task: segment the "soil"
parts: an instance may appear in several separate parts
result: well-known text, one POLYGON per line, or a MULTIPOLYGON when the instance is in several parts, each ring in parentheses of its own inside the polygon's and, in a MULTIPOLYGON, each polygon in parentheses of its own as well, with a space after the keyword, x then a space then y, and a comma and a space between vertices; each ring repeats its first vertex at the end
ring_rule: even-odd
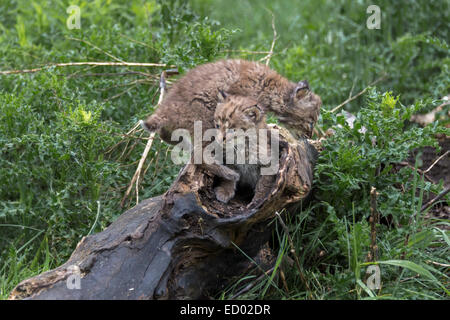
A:
MULTIPOLYGON (((428 169, 437 159, 440 156, 450 150, 450 137, 443 137, 439 139, 439 144, 441 148, 440 152, 436 152, 435 148, 430 147, 426 147, 420 150, 415 150, 408 159, 408 161, 414 168, 415 158, 418 152, 422 151, 422 165, 418 168, 424 171, 428 169)), ((450 186, 450 154, 448 154, 437 163, 434 166, 427 174, 427 176, 433 183, 437 184, 443 181, 445 187, 450 186)), ((444 200, 432 207, 428 212, 427 217, 429 218, 450 219, 450 204, 444 200)), ((425 203, 436 196, 435 194, 430 194, 427 198, 423 198, 425 203)))

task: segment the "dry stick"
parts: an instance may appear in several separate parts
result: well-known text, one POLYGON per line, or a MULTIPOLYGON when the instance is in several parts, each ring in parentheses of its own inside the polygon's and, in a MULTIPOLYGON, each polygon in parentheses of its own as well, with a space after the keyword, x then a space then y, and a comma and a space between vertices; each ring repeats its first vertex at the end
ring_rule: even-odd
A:
MULTIPOLYGON (((448 193, 450 192, 450 188, 449 186, 446 188, 439 194, 434 198, 429 201, 425 204, 423 205, 420 212, 423 212, 432 206, 443 197, 448 193)), ((410 234, 408 233, 405 238, 404 245, 406 247, 409 241, 410 234)), ((416 211, 410 218, 409 221, 410 224, 412 220, 413 220, 417 213, 416 211)), ((401 259, 404 259, 406 255, 406 248, 402 254, 401 259)))
POLYGON ((289 289, 287 284, 285 275, 282 268, 280 268, 280 277, 282 281, 283 285, 284 288, 287 294, 289 294, 289 289))
POLYGON ((99 91, 105 92, 103 91, 109 91, 116 88, 130 86, 134 84, 136 84, 150 82, 150 80, 146 79, 134 79, 136 80, 125 82, 127 83, 122 83, 112 86, 99 89, 99 91))
POLYGON ((299 259, 296 253, 294 244, 289 232, 289 231, 286 225, 278 212, 274 212, 288 238, 289 244, 291 248, 290 251, 291 253, 294 257, 295 262, 300 275, 301 280, 306 288, 310 295, 311 299, 313 298, 312 295, 310 288, 302 271, 300 264, 299 259))
POLYGON ((414 170, 415 170, 421 174, 430 182, 434 183, 433 179, 432 179, 423 171, 417 168, 416 168, 407 162, 404 161, 396 163, 399 165, 406 166, 414 170))
POLYGON ((127 135, 129 135, 135 131, 140 125, 140 122, 136 122, 138 123, 128 132, 127 131, 127 135))
MULTIPOLYGON (((122 139, 117 143, 113 146, 108 149, 107 149, 106 153, 110 153, 111 152, 117 147, 121 144, 122 144, 125 139, 129 138, 140 139, 144 139, 140 137, 142 136, 142 135, 138 137, 132 136, 130 135, 133 133, 137 132, 142 131, 142 129, 136 130, 140 125, 139 121, 132 129, 122 136, 124 136, 124 138, 122 139)), ((130 141, 130 139, 128 139, 125 147, 123 151, 121 156, 117 159, 119 160, 124 154, 127 148, 130 141)))
POLYGON ((433 163, 428 169, 424 171, 424 174, 428 173, 440 160, 450 153, 450 150, 448 150, 436 160, 433 163))
MULTIPOLYGON (((67 75, 64 75, 68 78, 66 79, 70 79, 74 77, 75 77, 82 72, 89 70, 91 70, 97 67, 98 66, 89 66, 85 68, 83 68, 80 70, 79 70, 67 75)), ((64 76, 63 74, 62 76, 64 76)))
POLYGON ((76 75, 69 75, 68 78, 90 77, 91 76, 116 76, 135 75, 141 75, 147 77, 152 77, 153 75, 146 73, 140 72, 136 72, 130 71, 128 72, 108 73, 88 73, 76 75))
POLYGON ((401 283, 409 281, 417 278, 421 276, 418 274, 417 275, 403 279, 402 279, 398 282, 402 282, 401 283))
POLYGON ((117 98, 127 93, 138 86, 139 84, 152 83, 153 81, 151 77, 147 77, 145 78, 135 79, 135 80, 120 84, 104 88, 99 89, 99 91, 106 91, 110 90, 114 88, 130 86, 127 89, 111 97, 104 99, 103 102, 106 102, 117 98))
POLYGON ((90 42, 86 40, 72 37, 67 37, 67 39, 82 42, 88 45, 93 47, 95 49, 105 54, 115 60, 123 63, 126 61, 121 60, 123 59, 118 58, 104 50, 98 47, 90 42))
POLYGON ((160 155, 160 152, 157 150, 154 155, 155 161, 155 166, 152 177, 151 176, 151 180, 155 179, 157 175, 159 167, 158 169, 159 162, 160 163, 159 159, 160 155))
POLYGON ((67 63, 60 63, 48 64, 41 67, 30 69, 16 70, 0 71, 0 75, 14 74, 27 73, 32 73, 37 72, 53 67, 81 66, 91 65, 92 66, 124 66, 147 67, 168 67, 172 68, 176 66, 171 65, 169 66, 165 64, 157 63, 148 63, 126 62, 69 62, 67 63))
POLYGON ((238 53, 255 54, 264 54, 266 55, 272 53, 269 51, 259 51, 243 50, 223 50, 223 52, 234 52, 238 53))
POLYGON ((372 86, 383 80, 387 77, 387 74, 384 74, 384 75, 377 79, 371 83, 365 88, 360 92, 354 96, 353 96, 349 98, 339 105, 330 111, 333 113, 337 111, 345 105, 350 102, 354 100, 363 94, 372 86))
POLYGON ((406 166, 414 170, 415 170, 421 174, 430 182, 434 183, 433 179, 430 178, 427 174, 440 160, 450 153, 450 150, 448 150, 442 155, 437 158, 429 168, 424 171, 414 167, 407 162, 400 162, 397 164, 401 165, 406 166))
MULTIPOLYGON (((154 176, 155 178, 158 171, 158 164, 160 163, 159 158, 160 153, 157 150, 155 153, 155 154, 156 157, 154 175, 153 173, 152 178, 153 180, 154 176)), ((172 152, 173 149, 170 147, 166 149, 165 157, 161 162, 165 164, 167 160, 169 152, 172 152)), ((150 162, 146 169, 144 171, 143 175, 145 176, 148 169, 149 169, 151 162, 155 159, 153 158, 150 162)), ((165 166, 161 168, 163 170, 168 167, 166 166, 165 166)))
POLYGON ((421 211, 422 212, 424 211, 435 204, 438 201, 442 198, 448 193, 450 192, 450 186, 447 186, 445 189, 434 198, 422 206, 421 211))
POLYGON ((348 98, 351 98, 353 93, 354 88, 356 83, 357 77, 355 77, 353 82, 351 90, 350 90, 348 98))
POLYGON ((119 35, 122 37, 123 37, 131 41, 146 47, 154 49, 155 48, 150 45, 146 43, 136 40, 125 35, 120 33, 119 35))
MULTIPOLYGON (((450 101, 447 100, 447 101, 443 103, 437 107, 433 109, 433 110, 426 114, 422 114, 412 115, 411 120, 412 121, 422 125, 425 125, 430 123, 434 121, 436 114, 442 110, 444 106, 446 106, 450 104, 450 101), (433 117, 433 119, 429 119, 429 120, 426 118, 430 115, 434 116, 433 117)), ((443 98, 449 98, 450 96, 450 95, 447 96, 443 98)))
POLYGON ((148 138, 144 138, 140 136, 139 137, 134 135, 122 133, 116 133, 112 132, 112 133, 105 130, 100 129, 96 130, 101 133, 107 134, 111 134, 115 136, 119 136, 123 137, 122 141, 123 140, 126 138, 135 139, 146 140, 144 141, 148 140, 148 138))
POLYGON ((130 87, 123 91, 111 97, 104 99, 103 102, 107 102, 117 98, 127 93, 133 89, 137 87, 137 85, 139 84, 135 83, 130 86, 130 87))
POLYGON ((152 164, 154 160, 154 158, 152 158, 149 162, 146 168, 144 169, 143 176, 146 176, 148 170, 152 164))
MULTIPOLYGON (((140 160, 138 166, 129 186, 121 202, 121 206, 123 207, 124 203, 129 195, 132 189, 134 183, 136 183, 136 204, 140 203, 139 202, 139 197, 138 190, 140 174, 144 163, 146 159, 153 142, 155 134, 155 132, 151 132, 150 136, 140 160)), ((165 91, 166 82, 165 81, 165 77, 166 75, 164 71, 161 73, 160 84, 160 95, 158 105, 159 106, 163 98, 165 91)))
POLYGON ((277 38, 277 34, 275 26, 275 18, 274 13, 267 9, 266 10, 270 12, 272 16, 272 22, 273 36, 273 40, 271 46, 271 48, 269 52, 264 58, 260 59, 261 62, 265 60, 266 60, 266 65, 268 66, 270 62, 271 56, 272 58, 274 51, 273 53, 274 48, 277 38))
MULTIPOLYGON (((92 47, 98 51, 103 53, 115 60, 122 63, 125 63, 125 61, 119 58, 104 50, 98 47, 90 42, 86 40, 72 37, 67 37, 68 39, 77 41, 82 42, 92 47)), ((124 72, 123 74, 125 74, 124 72)), ((99 75, 101 75, 100 73, 99 75)), ((150 76, 149 74, 148 76, 150 76)))
POLYGON ((446 268, 450 267, 450 264, 445 264, 436 262, 429 260, 427 260, 427 262, 432 263, 432 264, 444 267, 448 267, 446 268))
POLYGON ((118 161, 119 161, 123 158, 124 159, 128 158, 138 143, 138 140, 134 140, 130 139, 131 140, 128 140, 127 144, 124 149, 121 155, 117 160, 118 161), (133 141, 130 147, 128 149, 128 142, 130 142, 133 141))

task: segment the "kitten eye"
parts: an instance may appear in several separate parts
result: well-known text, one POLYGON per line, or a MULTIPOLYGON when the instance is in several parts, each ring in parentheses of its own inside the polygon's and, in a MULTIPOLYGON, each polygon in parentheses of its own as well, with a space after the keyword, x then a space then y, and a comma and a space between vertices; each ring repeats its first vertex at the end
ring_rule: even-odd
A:
POLYGON ((215 128, 218 129, 220 128, 220 125, 219 124, 215 124, 215 128))

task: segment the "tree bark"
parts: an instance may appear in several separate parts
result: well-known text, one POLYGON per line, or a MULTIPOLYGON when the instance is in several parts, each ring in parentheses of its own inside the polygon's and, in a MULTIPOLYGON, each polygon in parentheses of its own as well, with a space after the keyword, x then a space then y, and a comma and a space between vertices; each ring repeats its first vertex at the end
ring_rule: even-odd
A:
MULTIPOLYGON (((103 232, 82 238, 67 262, 57 268, 23 281, 11 293, 9 299, 197 299, 213 297, 219 293, 233 280, 252 270, 269 270, 274 264, 275 258, 267 244, 274 227, 275 212, 299 203, 310 193, 313 176, 313 166, 317 152, 306 140, 296 141, 285 131, 280 129, 280 153, 278 174, 261 179, 252 198, 239 193, 230 203, 224 204, 216 200, 213 189, 215 181, 214 175, 199 166, 189 164, 184 167, 168 191, 163 195, 145 200, 123 214, 103 232)), ((283 215, 290 211, 284 210, 283 215)))

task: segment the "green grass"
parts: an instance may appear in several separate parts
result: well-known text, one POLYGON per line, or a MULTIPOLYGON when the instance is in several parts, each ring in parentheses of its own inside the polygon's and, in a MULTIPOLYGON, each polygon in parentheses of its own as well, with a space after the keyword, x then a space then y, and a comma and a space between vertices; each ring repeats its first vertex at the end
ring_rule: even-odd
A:
MULTIPOLYGON (((450 90, 447 14, 449 9, 448 1, 378 1, 382 14, 381 30, 368 30, 366 9, 371 1, 330 0, 308 1, 237 1, 200 0, 190 1, 85 1, 36 1, 6 0, 0 3, 0 70, 25 69, 56 62, 97 61, 159 62, 177 65, 182 72, 199 64, 225 57, 238 57, 255 60, 266 56, 243 51, 269 51, 273 35, 271 24, 273 11, 278 36, 270 66, 293 81, 308 79, 313 90, 321 96, 324 104, 319 126, 323 131, 333 127, 337 134, 326 141, 316 169, 314 199, 309 205, 291 219, 288 224, 309 289, 303 284, 295 266, 286 265, 284 256, 291 256, 286 234, 279 230, 273 235, 278 247, 276 267, 273 274, 259 279, 244 275, 217 298, 230 298, 251 280, 255 283, 252 289, 238 298, 332 299, 448 299, 448 266, 449 247, 448 220, 426 219, 419 209, 429 193, 442 191, 442 185, 432 185, 410 169, 394 170, 392 163, 403 161, 412 149, 436 144, 435 134, 443 131, 448 118, 421 129, 407 121, 412 113, 431 111, 450 90), (366 257, 370 245, 369 194, 371 185, 378 189, 378 208, 383 217, 392 217, 394 226, 378 225, 377 242, 380 250, 381 290, 369 290, 366 285, 366 257), (354 129, 347 126, 342 115, 327 112, 383 75, 384 79, 375 88, 344 106, 357 116, 354 129), (81 7, 81 29, 66 29, 67 7, 73 3, 81 7), (286 276, 288 292, 278 280, 280 267, 286 276), (365 126, 366 134, 357 130, 365 126)), ((84 235, 103 230, 126 209, 119 206, 145 145, 145 140, 123 136, 140 119, 151 113, 157 101, 159 68, 103 67, 49 68, 39 73, 0 75, 0 298, 6 298, 14 286, 24 279, 55 267, 65 261, 84 235), (126 73, 120 76, 96 75, 101 73, 126 73), (150 77, 128 72, 146 72, 150 77)), ((139 193, 141 199, 161 194, 168 188, 178 172, 168 157, 168 146, 156 140, 151 149, 139 193)), ((134 205, 134 197, 127 207, 134 205)))

